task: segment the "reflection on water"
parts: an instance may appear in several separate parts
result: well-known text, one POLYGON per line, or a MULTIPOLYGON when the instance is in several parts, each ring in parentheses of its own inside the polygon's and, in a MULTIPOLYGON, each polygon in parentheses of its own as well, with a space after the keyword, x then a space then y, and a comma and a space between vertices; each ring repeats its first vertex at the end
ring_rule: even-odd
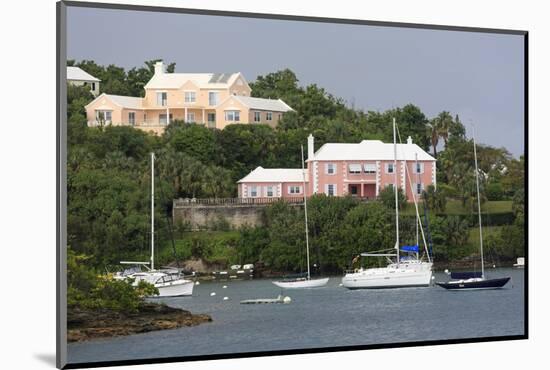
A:
MULTIPOLYGON (((240 305, 239 301, 245 299, 275 297, 282 292, 268 280, 260 280, 202 283, 195 288, 193 297, 171 298, 161 299, 169 305, 183 308, 192 312, 211 314, 213 322, 193 327, 153 332, 125 337, 69 344, 69 363, 215 354, 258 351, 407 342, 414 341, 468 338, 524 334, 524 303, 523 270, 502 269, 489 271, 488 276, 512 276, 512 281, 502 290, 451 292, 438 287, 379 290, 348 290, 339 286, 341 277, 331 277, 327 287, 308 290, 290 290, 283 292, 292 298, 292 304, 240 305)), ((436 274, 436 281, 448 279, 444 274, 436 274)))

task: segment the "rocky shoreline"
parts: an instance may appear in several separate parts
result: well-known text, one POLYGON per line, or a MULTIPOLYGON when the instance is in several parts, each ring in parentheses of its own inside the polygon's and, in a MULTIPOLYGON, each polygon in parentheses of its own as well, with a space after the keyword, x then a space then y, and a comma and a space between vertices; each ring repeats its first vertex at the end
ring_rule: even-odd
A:
POLYGON ((193 314, 188 311, 160 304, 150 303, 143 303, 137 313, 126 313, 103 309, 86 309, 74 307, 69 308, 68 312, 67 323, 68 331, 67 336, 68 342, 76 342, 102 338, 121 336, 142 333, 159 330, 173 329, 188 326, 193 326, 212 321, 211 316, 204 314, 193 314))

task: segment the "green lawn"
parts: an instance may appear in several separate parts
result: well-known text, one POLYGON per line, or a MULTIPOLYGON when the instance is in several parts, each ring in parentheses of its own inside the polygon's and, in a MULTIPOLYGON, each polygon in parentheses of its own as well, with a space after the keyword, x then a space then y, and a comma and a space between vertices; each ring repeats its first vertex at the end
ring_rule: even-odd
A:
MULTIPOLYGON (((488 201, 484 204, 482 204, 482 213, 504 213, 512 211, 512 201, 488 201)), ((445 213, 449 215, 469 214, 472 212, 466 207, 462 207, 460 200, 448 200, 446 205, 446 209, 445 213)), ((402 213, 405 215, 415 215, 415 209, 414 204, 409 204, 406 209, 402 213)), ((419 204, 419 210, 420 214, 423 214, 423 208, 422 204, 419 204)))

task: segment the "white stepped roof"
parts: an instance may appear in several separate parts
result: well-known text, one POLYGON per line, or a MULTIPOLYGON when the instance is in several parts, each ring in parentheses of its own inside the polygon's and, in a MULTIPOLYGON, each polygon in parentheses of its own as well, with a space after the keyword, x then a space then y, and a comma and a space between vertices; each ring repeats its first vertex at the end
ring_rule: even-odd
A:
POLYGON ((100 82, 100 80, 91 75, 78 67, 71 66, 67 66, 67 80, 89 81, 96 82, 100 82))
MULTIPOLYGON (((394 160, 394 143, 385 143, 379 140, 364 140, 359 143, 329 143, 325 144, 315 153, 313 158, 307 160, 318 160, 322 161, 339 160, 394 160)), ((410 143, 405 144, 397 144, 397 160, 415 160, 415 153, 419 161, 435 161, 435 159, 416 144, 410 143)))
MULTIPOLYGON (((237 182, 239 183, 246 182, 303 182, 303 178, 302 169, 296 169, 278 168, 266 169, 262 167, 257 167, 246 176, 237 182)), ((306 183, 307 181, 307 174, 306 176, 306 183)))
MULTIPOLYGON (((87 107, 96 101, 101 99, 106 98, 111 101, 115 104, 123 108, 136 109, 143 109, 143 98, 139 97, 124 96, 107 94, 103 93, 87 105, 85 106, 87 107)), ((106 108, 102 106, 97 108, 98 109, 106 108)))
MULTIPOLYGON (((241 73, 226 73, 222 74, 216 73, 156 73, 145 86, 146 89, 150 88, 155 89, 175 89, 179 88, 187 82, 190 81, 200 88, 210 88, 214 89, 219 88, 227 88, 232 85, 241 73), (225 76, 221 78, 215 78, 219 76, 225 76), (217 82, 210 82, 212 81, 219 81, 217 82)), ((245 81, 243 76, 243 81, 245 81)))
POLYGON ((293 110, 293 109, 280 99, 269 99, 253 97, 239 96, 232 96, 236 99, 249 108, 254 109, 268 111, 285 112, 293 110))

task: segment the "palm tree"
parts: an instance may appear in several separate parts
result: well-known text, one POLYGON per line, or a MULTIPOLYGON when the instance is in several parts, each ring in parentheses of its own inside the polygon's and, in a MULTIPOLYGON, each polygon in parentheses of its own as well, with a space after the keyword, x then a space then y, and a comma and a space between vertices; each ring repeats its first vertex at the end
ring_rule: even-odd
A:
POLYGON ((453 119, 451 115, 448 111, 443 111, 438 115, 437 120, 437 128, 439 136, 444 139, 445 146, 447 146, 449 135, 450 130, 453 124, 453 119))
POLYGON ((438 122, 437 117, 436 119, 432 119, 427 125, 428 131, 428 136, 430 137, 432 148, 433 148, 434 158, 437 158, 437 146, 439 142, 439 137, 438 122))

